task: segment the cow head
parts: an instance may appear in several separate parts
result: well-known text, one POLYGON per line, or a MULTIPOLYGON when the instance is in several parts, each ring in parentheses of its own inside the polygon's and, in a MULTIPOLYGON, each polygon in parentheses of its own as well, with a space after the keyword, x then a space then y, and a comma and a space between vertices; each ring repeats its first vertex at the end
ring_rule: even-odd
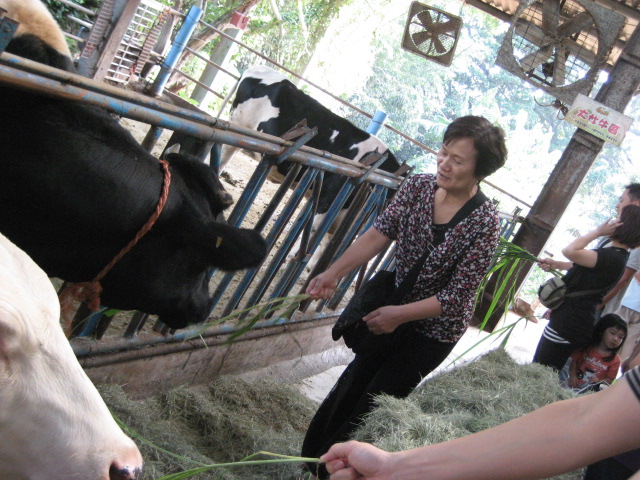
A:
POLYGON ((59 304, 53 287, 46 275, 28 256, 0 234, 0 438, 0 478, 58 479, 79 478, 110 480, 138 479, 142 466, 142 459, 136 446, 119 428, 93 385, 80 366, 59 324, 59 304))
POLYGON ((173 328, 180 328, 206 320, 211 310, 209 283, 212 269, 232 271, 260 266, 267 253, 266 243, 259 233, 251 229, 233 227, 224 223, 223 212, 232 202, 231 196, 224 189, 215 172, 206 165, 181 155, 168 155, 175 182, 175 189, 179 198, 168 203, 157 224, 109 273, 102 281, 103 288, 102 303, 112 307, 126 310, 135 309, 158 315, 165 324, 173 328), (132 279, 135 275, 139 280, 133 286, 132 279))

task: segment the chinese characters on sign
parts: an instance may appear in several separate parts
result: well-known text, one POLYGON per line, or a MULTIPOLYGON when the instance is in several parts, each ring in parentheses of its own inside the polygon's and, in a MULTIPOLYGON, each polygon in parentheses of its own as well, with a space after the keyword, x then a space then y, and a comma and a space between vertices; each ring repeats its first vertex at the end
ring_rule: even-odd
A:
POLYGON ((570 123, 613 145, 620 146, 621 143, 627 131, 630 127, 633 119, 609 108, 597 102, 582 94, 579 93, 564 119, 570 123))

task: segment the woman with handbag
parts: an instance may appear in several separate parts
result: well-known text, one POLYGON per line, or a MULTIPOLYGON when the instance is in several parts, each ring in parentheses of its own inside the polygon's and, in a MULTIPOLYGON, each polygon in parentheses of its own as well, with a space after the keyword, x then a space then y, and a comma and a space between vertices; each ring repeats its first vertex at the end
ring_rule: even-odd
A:
MULTIPOLYGON (((478 286, 489 266, 498 241, 499 225, 496 208, 480 191, 478 183, 504 165, 507 154, 503 131, 483 117, 467 116, 456 119, 446 128, 442 146, 437 155, 437 175, 420 174, 409 177, 371 228, 362 235, 325 271, 310 281, 306 291, 314 298, 330 299, 341 277, 363 265, 396 241, 396 290, 401 286, 408 292, 401 299, 367 312, 363 319, 367 329, 377 336, 390 336, 374 351, 354 351, 356 355, 321 406, 311 422, 302 447, 302 456, 316 457, 326 452, 332 444, 347 439, 373 405, 373 397, 381 393, 405 398, 424 377, 441 364, 464 333, 473 314, 474 297, 478 286), (402 281, 411 274, 416 276, 409 285, 402 281), (465 218, 456 215, 460 211, 466 212, 465 218)), ((325 469, 309 463, 308 467, 322 478, 328 477, 325 469)))
POLYGON ((563 249, 562 253, 570 262, 565 262, 548 259, 541 260, 538 265, 545 270, 551 268, 569 270, 563 278, 566 289, 564 299, 560 305, 552 309, 549 316, 550 320, 542 335, 533 358, 533 362, 549 366, 560 372, 574 350, 586 348, 590 343, 595 322, 596 307, 600 304, 605 294, 615 286, 624 271, 629 254, 628 249, 640 246, 640 206, 628 205, 622 209, 619 219, 607 221, 592 231, 576 239, 563 249), (611 238, 611 244, 591 250, 586 247, 601 235, 611 238))

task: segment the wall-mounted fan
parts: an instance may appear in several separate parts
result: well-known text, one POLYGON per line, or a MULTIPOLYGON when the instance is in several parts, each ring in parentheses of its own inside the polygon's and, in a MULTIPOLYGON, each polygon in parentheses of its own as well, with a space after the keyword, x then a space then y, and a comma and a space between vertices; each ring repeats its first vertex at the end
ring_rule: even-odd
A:
POLYGON ((451 64, 457 43, 460 30, 462 26, 462 19, 439 9, 414 1, 411 5, 407 19, 402 44, 404 49, 446 66, 451 64))
POLYGON ((496 60, 497 65, 546 91, 565 104, 571 104, 578 93, 588 95, 597 79, 598 71, 604 64, 624 24, 624 16, 588 0, 523 0, 514 14, 511 27, 505 36, 496 60))

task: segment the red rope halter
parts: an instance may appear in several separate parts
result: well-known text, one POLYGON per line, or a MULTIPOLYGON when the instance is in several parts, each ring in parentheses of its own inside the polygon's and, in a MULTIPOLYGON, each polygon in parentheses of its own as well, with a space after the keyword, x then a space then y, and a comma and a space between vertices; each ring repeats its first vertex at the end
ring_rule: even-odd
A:
POLYGON ((138 242, 152 227, 162 212, 168 198, 171 176, 168 163, 164 160, 159 160, 164 173, 163 185, 160 198, 154 212, 145 224, 138 232, 135 236, 90 282, 69 283, 59 295, 59 299, 64 312, 70 305, 70 299, 75 298, 86 303, 91 310, 98 311, 100 304, 100 297, 102 290, 100 282, 119 260, 135 246, 138 242))

